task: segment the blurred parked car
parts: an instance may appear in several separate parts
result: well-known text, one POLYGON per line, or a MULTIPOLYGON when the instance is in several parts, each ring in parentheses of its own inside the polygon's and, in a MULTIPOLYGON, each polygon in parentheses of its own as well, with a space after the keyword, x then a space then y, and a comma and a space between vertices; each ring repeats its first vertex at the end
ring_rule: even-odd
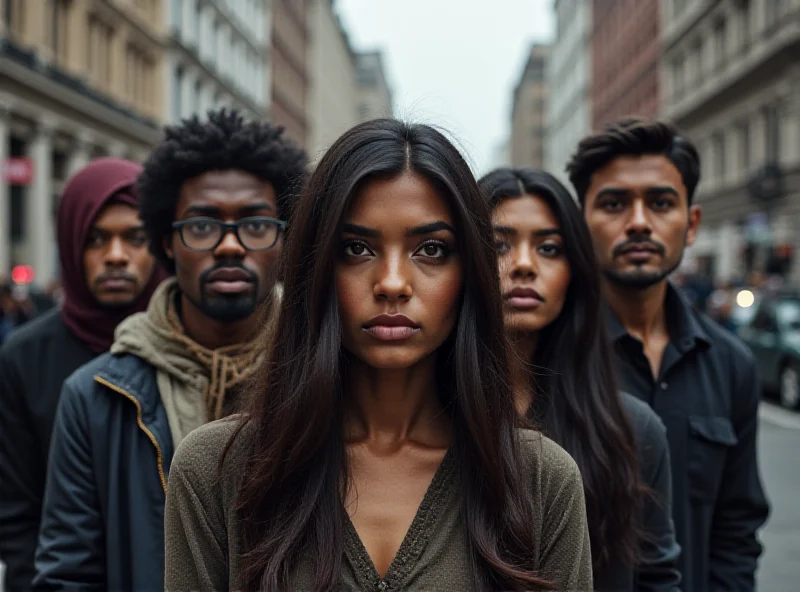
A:
POLYGON ((739 330, 739 335, 752 350, 759 368, 765 388, 771 391, 777 391, 782 405, 790 409, 797 409, 800 404, 800 291, 794 290, 780 292, 776 294, 762 296, 755 307, 755 313, 749 323, 739 330))

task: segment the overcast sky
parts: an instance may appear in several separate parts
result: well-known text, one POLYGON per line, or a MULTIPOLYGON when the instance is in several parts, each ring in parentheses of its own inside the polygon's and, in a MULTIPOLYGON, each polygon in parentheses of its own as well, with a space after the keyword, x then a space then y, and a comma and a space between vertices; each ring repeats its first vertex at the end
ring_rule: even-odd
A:
POLYGON ((381 49, 394 95, 395 116, 417 122, 434 123, 447 129, 456 139, 478 175, 492 165, 497 148, 509 132, 511 98, 532 42, 546 42, 552 40, 554 24, 552 12, 553 0, 336 0, 335 4, 355 50, 381 49))

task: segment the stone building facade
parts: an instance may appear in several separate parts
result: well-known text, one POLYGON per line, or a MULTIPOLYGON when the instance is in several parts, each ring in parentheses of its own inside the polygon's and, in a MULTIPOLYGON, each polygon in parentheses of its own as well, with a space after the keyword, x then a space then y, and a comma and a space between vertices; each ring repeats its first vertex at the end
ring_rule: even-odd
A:
POLYGON ((35 283, 43 287, 58 276, 54 221, 57 202, 64 180, 94 157, 113 155, 141 161, 159 137, 163 105, 163 74, 166 39, 162 0, 56 0, 52 1, 8 0, 0 3, 0 174, 0 277, 7 277, 14 265, 30 265, 35 273, 35 283))

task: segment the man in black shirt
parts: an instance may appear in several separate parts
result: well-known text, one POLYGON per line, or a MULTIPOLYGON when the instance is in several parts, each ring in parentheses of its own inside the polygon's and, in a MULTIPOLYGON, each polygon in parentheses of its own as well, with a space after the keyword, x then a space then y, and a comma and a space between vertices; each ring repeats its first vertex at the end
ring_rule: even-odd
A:
POLYGON ((621 387, 650 404, 667 426, 673 474, 673 517, 682 554, 683 589, 692 592, 735 592, 755 589, 754 578, 761 549, 756 534, 768 517, 768 505, 759 477, 756 452, 757 413, 760 391, 755 363, 751 353, 741 342, 697 311, 666 279, 680 264, 685 247, 693 243, 700 223, 701 209, 691 203, 700 175, 698 155, 693 145, 668 124, 646 119, 629 119, 609 124, 603 131, 583 139, 567 168, 593 238, 608 303, 609 331, 616 352, 621 387))

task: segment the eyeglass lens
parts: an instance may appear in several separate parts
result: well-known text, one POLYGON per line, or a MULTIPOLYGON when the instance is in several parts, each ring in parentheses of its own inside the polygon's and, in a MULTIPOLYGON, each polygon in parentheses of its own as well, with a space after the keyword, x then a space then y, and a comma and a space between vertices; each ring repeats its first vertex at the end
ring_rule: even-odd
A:
MULTIPOLYGON (((254 218, 240 220, 237 224, 238 228, 238 235, 243 247, 250 250, 261 250, 269 248, 277 242, 279 225, 269 220, 254 218)), ((223 233, 223 224, 217 221, 207 220, 198 220, 185 225, 181 228, 182 238, 188 248, 200 250, 212 249, 216 247, 220 241, 223 233)))

